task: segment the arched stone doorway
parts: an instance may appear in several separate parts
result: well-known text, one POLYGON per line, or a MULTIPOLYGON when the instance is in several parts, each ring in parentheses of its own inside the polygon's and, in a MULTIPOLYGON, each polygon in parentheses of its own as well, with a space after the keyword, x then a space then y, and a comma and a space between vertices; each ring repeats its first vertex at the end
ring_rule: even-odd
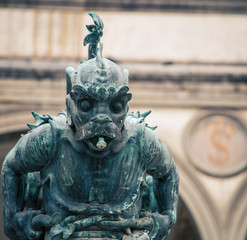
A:
MULTIPOLYGON (((1 134, 0 137, 0 166, 2 169, 2 164, 6 155, 16 143, 20 137, 25 131, 19 130, 20 131, 9 133, 1 134)), ((9 239, 5 236, 3 228, 3 221, 2 206, 0 209, 0 239, 3 240, 7 240, 9 239)), ((2 204, 2 196, 0 193, 0 201, 2 204)))
POLYGON ((177 218, 177 222, 173 229, 171 231, 170 236, 169 234, 168 240, 185 240, 183 239, 190 240, 200 240, 201 238, 200 234, 199 233, 195 222, 190 212, 181 198, 179 200, 178 207, 177 218))

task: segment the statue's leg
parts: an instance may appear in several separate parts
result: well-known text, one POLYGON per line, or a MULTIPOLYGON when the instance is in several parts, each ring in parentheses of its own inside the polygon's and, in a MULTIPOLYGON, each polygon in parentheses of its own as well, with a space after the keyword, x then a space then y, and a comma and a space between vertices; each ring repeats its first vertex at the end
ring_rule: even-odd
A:
MULTIPOLYGON (((80 231, 82 232, 77 232, 72 235, 74 236, 69 237, 68 240, 90 240, 88 239, 97 240, 108 240, 106 239, 113 240, 122 240, 122 234, 111 234, 109 231, 108 233, 99 231, 80 231)), ((44 240, 64 240, 62 234, 53 238, 50 237, 49 232, 46 232, 44 240)), ((142 240, 141 238, 140 240, 142 240)), ((145 240, 144 238, 143 240, 145 240)))
POLYGON ((132 235, 124 235, 122 240, 150 240, 150 239, 147 233, 143 231, 141 231, 135 230, 137 231, 133 231, 132 235))

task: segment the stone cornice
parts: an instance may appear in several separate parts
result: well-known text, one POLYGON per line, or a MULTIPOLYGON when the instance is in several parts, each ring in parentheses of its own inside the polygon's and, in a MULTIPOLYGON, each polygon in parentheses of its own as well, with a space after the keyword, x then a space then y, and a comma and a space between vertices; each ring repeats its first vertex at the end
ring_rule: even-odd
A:
MULTIPOLYGON (((138 63, 119 63, 120 67, 129 69, 130 73, 130 90, 133 94, 133 99, 130 105, 132 107, 140 107, 161 108, 165 107, 180 108, 189 108, 193 107, 200 108, 220 108, 247 109, 247 71, 246 66, 242 65, 183 64, 138 63)), ((29 109, 34 106, 38 106, 44 109, 59 109, 64 106, 65 88, 65 66, 70 65, 76 67, 79 61, 55 61, 43 61, 5 60, 0 60, 0 82, 1 86, 0 93, 0 101, 3 105, 1 113, 16 111, 20 108, 29 109)))
POLYGON ((29 8, 40 8, 57 9, 86 10, 100 10, 123 11, 161 11, 194 12, 206 12, 229 13, 247 13, 247 3, 242 0, 231 1, 227 0, 221 0, 217 1, 209 0, 205 1, 199 0, 194 0, 182 1, 178 0, 168 1, 155 0, 151 1, 143 0, 135 2, 131 1, 124 1, 118 0, 114 1, 110 0, 97 1, 87 0, 80 1, 80 0, 63 1, 51 0, 42 0, 38 1, 34 0, 21 0, 17 1, 3 1, 0 3, 0 7, 29 8))

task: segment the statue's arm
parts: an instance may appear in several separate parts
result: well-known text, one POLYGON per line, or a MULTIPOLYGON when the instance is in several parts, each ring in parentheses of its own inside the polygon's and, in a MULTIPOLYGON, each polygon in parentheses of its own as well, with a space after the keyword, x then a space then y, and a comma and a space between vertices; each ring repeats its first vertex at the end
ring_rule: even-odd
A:
POLYGON ((178 189, 179 179, 178 174, 174 160, 168 148, 167 147, 152 130, 146 128, 145 131, 144 149, 143 149, 147 172, 149 174, 153 177, 153 187, 155 198, 157 202, 158 208, 158 212, 152 214, 154 221, 154 225, 153 234, 156 235, 154 239, 166 239, 169 233, 169 230, 173 227, 176 222, 177 207, 178 197, 178 189))
POLYGON ((22 136, 16 145, 5 158, 2 169, 2 187, 3 209, 5 233, 12 239, 29 239, 27 238, 35 239, 39 237, 40 233, 33 230, 31 226, 31 221, 34 216, 41 213, 41 211, 23 209, 24 188, 23 181, 23 175, 26 173, 41 170, 48 162, 52 153, 52 134, 50 130, 50 124, 45 124, 33 130, 27 134, 22 136))

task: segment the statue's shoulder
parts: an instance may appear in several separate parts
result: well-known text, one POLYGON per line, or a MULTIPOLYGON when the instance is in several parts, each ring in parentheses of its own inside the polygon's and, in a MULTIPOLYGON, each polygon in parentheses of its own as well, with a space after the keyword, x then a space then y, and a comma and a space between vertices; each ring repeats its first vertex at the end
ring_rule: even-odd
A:
POLYGON ((48 128, 53 132, 60 133, 64 132, 66 129, 67 123, 67 119, 66 112, 62 111, 61 112, 56 115, 57 116, 52 116, 48 114, 46 116, 45 114, 41 115, 37 113, 33 112, 32 113, 33 116, 35 120, 35 124, 27 124, 30 129, 30 132, 34 131, 41 130, 41 128, 45 129, 48 128))
POLYGON ((51 125, 54 130, 58 131, 63 132, 65 131, 68 125, 67 122, 67 115, 65 111, 62 111, 55 116, 53 118, 50 122, 51 125))
POLYGON ((150 111, 146 111, 148 112, 140 113, 138 110, 136 113, 132 112, 130 113, 126 116, 125 125, 128 131, 135 135, 139 135, 143 133, 145 130, 145 128, 148 128, 153 130, 157 128, 158 127, 151 127, 145 122, 145 118, 152 112, 150 111))

